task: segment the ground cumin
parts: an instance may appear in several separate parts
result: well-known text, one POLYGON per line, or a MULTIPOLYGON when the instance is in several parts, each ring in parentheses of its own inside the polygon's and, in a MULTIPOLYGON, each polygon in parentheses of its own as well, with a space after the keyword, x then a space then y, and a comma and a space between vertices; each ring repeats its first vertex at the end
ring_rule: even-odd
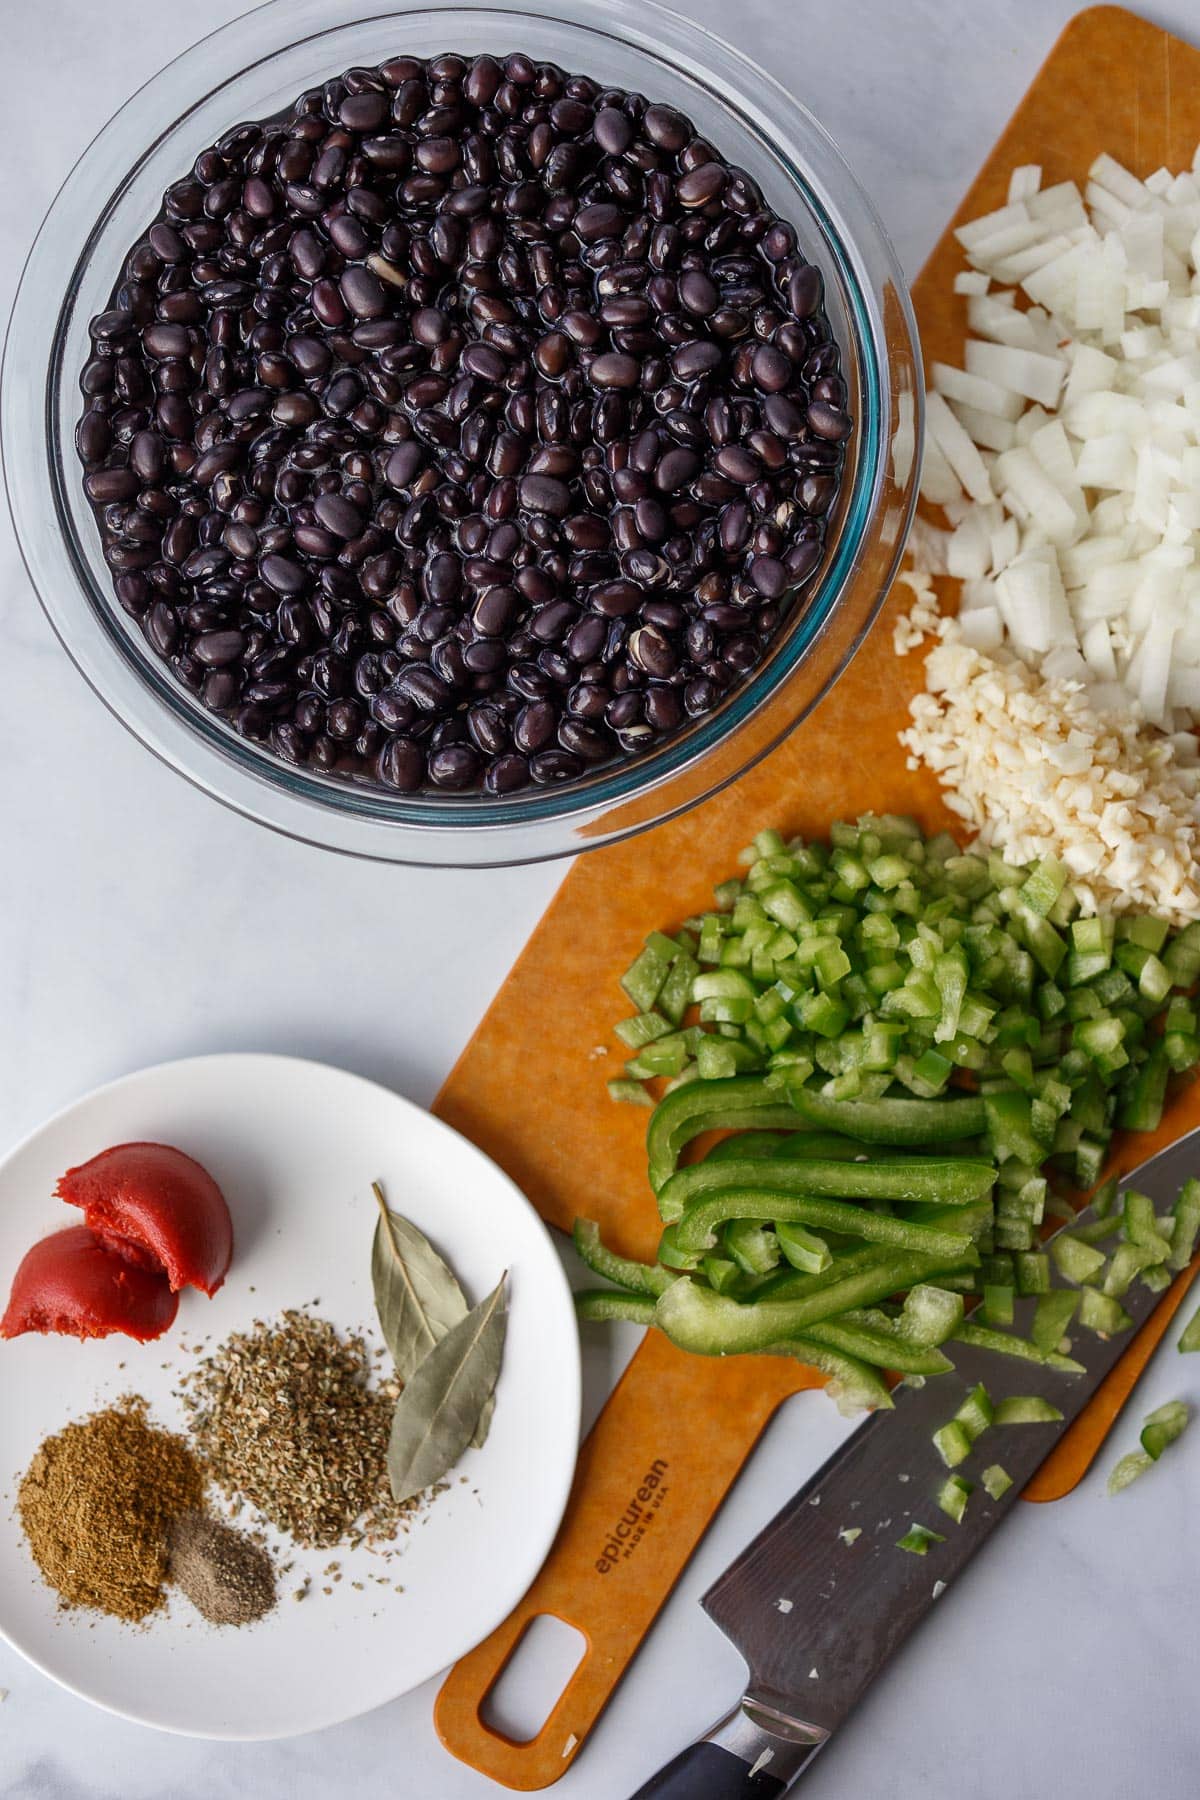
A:
POLYGON ((162 1605, 168 1560, 167 1539, 172 1519, 200 1505, 205 1484, 203 1471, 183 1438, 150 1424, 141 1398, 128 1397, 43 1441, 18 1488, 18 1511, 33 1554, 44 1579, 56 1589, 65 1605, 90 1607, 131 1622, 143 1619, 162 1605))

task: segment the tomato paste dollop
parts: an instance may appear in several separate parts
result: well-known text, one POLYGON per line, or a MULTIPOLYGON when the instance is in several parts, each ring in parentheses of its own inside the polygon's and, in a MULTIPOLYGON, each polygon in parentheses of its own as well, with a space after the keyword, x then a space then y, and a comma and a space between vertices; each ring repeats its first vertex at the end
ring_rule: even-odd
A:
POLYGON ((18 1267, 6 1312, 0 1320, 0 1337, 11 1338, 30 1332, 67 1334, 86 1339, 122 1333, 143 1343, 163 1335, 176 1316, 179 1300, 160 1268, 157 1272, 125 1258, 85 1225, 75 1225, 42 1239, 29 1250, 18 1267))
POLYGON ((55 1191, 60 1198, 82 1209, 86 1226, 127 1260, 164 1273, 173 1292, 190 1285, 211 1296, 221 1287, 232 1258, 233 1234, 229 1208, 217 1183, 200 1164, 177 1148, 157 1143, 137 1142, 110 1147, 62 1176, 55 1191))

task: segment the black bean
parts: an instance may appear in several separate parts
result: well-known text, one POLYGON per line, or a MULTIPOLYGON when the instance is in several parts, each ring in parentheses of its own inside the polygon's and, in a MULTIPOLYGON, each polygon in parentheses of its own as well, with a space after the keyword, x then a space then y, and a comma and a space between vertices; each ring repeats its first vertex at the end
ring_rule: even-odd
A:
POLYGON ((84 485, 89 498, 95 505, 105 505, 135 497, 139 491, 141 485, 138 477, 132 470, 115 467, 97 471, 86 478, 84 485))
POLYGON ((97 342, 106 343, 119 339, 130 331, 134 323, 133 314, 127 310, 117 306, 93 318, 89 328, 92 339, 97 342))
POLYGON ((800 502, 805 511, 814 517, 822 517, 828 510, 837 492, 837 484, 833 477, 828 475, 811 475, 805 477, 800 486, 799 495, 800 502))
POLYGON ((629 654, 633 662, 647 673, 661 678, 669 675, 673 672, 677 662, 676 653, 666 636, 658 627, 646 625, 632 632, 629 641, 629 654))
POLYGON ((560 749, 547 749, 531 757, 529 761, 529 771, 534 782, 540 785, 555 785, 576 779, 583 771, 583 760, 571 752, 560 749))
POLYGON ((490 765, 485 774, 485 786, 489 792, 500 794, 511 792, 528 785, 531 778, 529 764, 525 758, 515 753, 509 753, 500 756, 490 765))
POLYGON ((813 538, 797 542, 789 551, 785 559, 785 564, 792 581, 801 582, 812 574, 820 560, 821 548, 819 540, 813 538))
POLYGON ((387 300, 384 285, 370 269, 358 264, 353 264, 344 271, 339 282, 341 296, 350 312, 360 319, 376 319, 381 317, 387 309, 387 300))
POLYGON ((626 216, 618 205, 604 202, 597 202, 583 206, 577 213, 573 222, 575 231, 586 244, 603 238, 615 236, 623 230, 626 216))
POLYGON ((419 444, 411 440, 399 445, 389 456, 385 470, 386 478, 389 485, 398 490, 408 489, 425 460, 425 452, 419 444))
POLYGON ((676 197, 680 205, 688 209, 704 207, 722 194, 729 179, 729 171, 720 163, 714 161, 697 165, 681 177, 676 185, 676 197))
POLYGON ((544 513, 556 518, 563 518, 569 510, 571 497, 568 485, 562 481, 545 475, 530 475, 524 477, 519 484, 519 497, 521 505, 536 513, 544 513))
POLYGON ((593 764, 608 761, 614 752, 610 735, 601 727, 573 717, 566 717, 561 720, 558 727, 558 741, 562 748, 580 757, 583 762, 593 764))
POLYGON ((593 126, 595 141, 608 156, 619 156, 629 147, 635 135, 633 122, 626 113, 615 106, 605 106, 596 113, 593 126))
POLYGON ((340 123, 349 130, 357 132, 370 132, 382 125, 388 114, 388 102, 386 94, 375 89, 360 93, 347 95, 341 104, 339 111, 340 123))
POLYGON ((161 214, 127 256, 108 309, 93 321, 76 442, 119 603, 202 703, 291 763, 412 793, 424 786, 502 793, 579 778, 591 764, 639 754, 713 706, 763 657, 794 589, 818 569, 850 424, 839 354, 821 310, 821 279, 744 171, 729 167, 681 113, 513 54, 503 61, 447 55, 348 70, 267 123, 233 128, 167 191, 161 214))
POLYGON ((191 345, 187 329, 182 325, 162 323, 157 323, 147 327, 142 336, 143 347, 149 356, 158 360, 163 360, 188 356, 191 345))
POLYGON ((691 482, 699 472, 701 465, 699 456, 692 450, 684 448, 673 448, 665 451, 659 460, 654 472, 654 484, 664 495, 677 493, 691 482))
POLYGON ((549 645, 559 644, 569 631, 580 619, 579 609, 570 602, 557 600, 536 613, 530 622, 529 629, 538 642, 549 645))
POLYGON ((639 610, 643 599, 642 589, 633 581, 617 580, 593 587, 588 597, 589 605, 604 618, 617 619, 626 617, 639 610))
POLYGON ((824 401, 812 401, 807 410, 806 419, 812 431, 820 438, 833 441, 841 441, 849 434, 851 427, 849 416, 842 410, 824 401))
POLYGON ((634 357, 618 353, 605 353, 594 358, 587 371, 589 379, 596 387, 603 389, 630 389, 637 385, 640 373, 639 365, 634 357))
POLYGON ((729 480, 740 485, 749 485, 757 480, 761 472, 761 462, 752 452, 740 445, 730 444, 717 451, 713 459, 714 468, 729 480))
POLYGON ((822 290, 821 273, 812 265, 807 264, 799 267, 793 272, 788 281, 788 303, 795 316, 800 319, 806 319, 812 316, 820 305, 822 290))
POLYGON ((542 699, 530 699, 517 714, 512 727, 513 743, 518 750, 528 755, 541 749, 553 739, 557 723, 557 716, 554 708, 549 701, 542 699))
POLYGON ((653 682, 645 690, 644 709, 645 720, 661 737, 677 729, 681 721, 683 710, 677 688, 653 682))
POLYGON ((289 596, 301 592, 308 584, 307 574, 301 565, 290 559, 278 554, 270 554, 263 557, 260 566, 263 580, 280 595, 289 596))
POLYGON ((218 668, 236 661, 242 655, 246 641, 244 633, 236 629, 210 631, 202 634, 193 640, 190 650, 195 658, 207 667, 218 668))
POLYGON ((750 578, 760 594, 766 599, 776 599, 785 591, 788 577, 784 564, 775 557, 768 555, 758 555, 753 558, 749 567, 750 578))
POLYGON ((769 344, 762 344, 754 351, 750 364, 751 372, 755 385, 765 393, 772 394, 780 392, 792 382, 794 371, 790 358, 781 350, 769 344))
POLYGON ((313 510, 320 524, 337 537, 343 539, 355 538, 362 530, 364 522, 362 513, 349 501, 341 495, 333 493, 319 495, 313 504, 313 510))
POLYGON ((169 657, 177 646, 180 633, 178 619, 173 609, 164 601, 156 601, 145 616, 144 627, 147 637, 160 656, 169 657))
POLYGON ((655 104, 648 107, 643 118, 643 125, 647 136, 654 145, 671 152, 678 152, 687 144, 693 134, 691 125, 681 113, 667 106, 655 104))
POLYGON ((402 792, 415 792, 420 788, 425 772, 425 758, 419 744, 412 739, 400 736, 391 738, 380 753, 376 767, 379 780, 402 792))

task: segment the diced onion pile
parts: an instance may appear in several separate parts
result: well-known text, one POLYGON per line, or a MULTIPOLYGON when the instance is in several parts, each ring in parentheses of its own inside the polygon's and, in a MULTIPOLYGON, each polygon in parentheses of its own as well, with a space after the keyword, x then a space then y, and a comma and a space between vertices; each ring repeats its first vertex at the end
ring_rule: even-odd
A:
POLYGON ((1006 206, 957 230, 971 267, 956 278, 971 328, 961 369, 933 363, 921 495, 944 510, 947 530, 919 520, 912 545, 917 571, 959 580, 957 619, 939 619, 931 587, 919 581, 917 604, 895 631, 898 654, 938 635, 903 743, 948 788, 947 803, 992 846, 1019 862, 1057 855, 1069 869, 1086 908, 1148 908, 1180 924, 1200 911, 1200 762, 1194 730, 1200 706, 1200 150, 1190 172, 1138 179, 1107 154, 1096 159, 1083 194, 1072 181, 1044 189, 1036 166, 1014 171, 1006 206))
POLYGON ((923 533, 918 544, 932 568, 961 578, 963 636, 972 647, 988 651, 1007 641, 1048 676, 1079 679, 1101 707, 1139 707, 1143 718, 1168 730, 1186 727, 1200 708, 1200 269, 1200 178, 1160 170, 1143 183, 1106 154, 1095 161, 1083 196, 1071 181, 1040 191, 1040 169, 1017 169, 1006 206, 957 230, 972 269, 958 277, 971 328, 962 370, 934 363, 921 493, 945 509, 951 530, 923 533))

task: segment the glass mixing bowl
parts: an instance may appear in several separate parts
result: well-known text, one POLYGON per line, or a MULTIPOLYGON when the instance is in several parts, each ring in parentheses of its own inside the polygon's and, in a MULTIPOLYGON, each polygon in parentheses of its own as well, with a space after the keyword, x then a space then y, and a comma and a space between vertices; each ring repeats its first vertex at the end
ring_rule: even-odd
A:
POLYGON ((3 357, 2 442, 9 499, 26 566, 57 635, 96 694, 147 747, 215 799, 290 836, 343 852, 398 862, 487 867, 565 855, 642 830, 708 797, 766 753, 826 694, 864 637, 896 572, 914 506, 922 423, 922 392, 916 331, 900 266, 872 206, 821 126, 768 75, 732 47, 650 0, 557 0, 557 11, 534 11, 514 0, 462 7, 393 3, 371 12, 358 0, 273 0, 191 47, 136 93, 101 132, 67 178, 34 244, 19 287, 3 357), (855 423, 823 562, 756 670, 715 709, 642 758, 604 766, 561 789, 522 791, 512 796, 395 794, 285 764, 205 710, 149 651, 138 626, 117 607, 73 445, 89 319, 105 307, 127 250, 158 211, 163 190, 234 123, 271 115, 305 89, 352 65, 371 65, 397 55, 519 51, 676 106, 732 161, 749 170, 773 208, 796 226, 804 252, 820 266, 855 423))

